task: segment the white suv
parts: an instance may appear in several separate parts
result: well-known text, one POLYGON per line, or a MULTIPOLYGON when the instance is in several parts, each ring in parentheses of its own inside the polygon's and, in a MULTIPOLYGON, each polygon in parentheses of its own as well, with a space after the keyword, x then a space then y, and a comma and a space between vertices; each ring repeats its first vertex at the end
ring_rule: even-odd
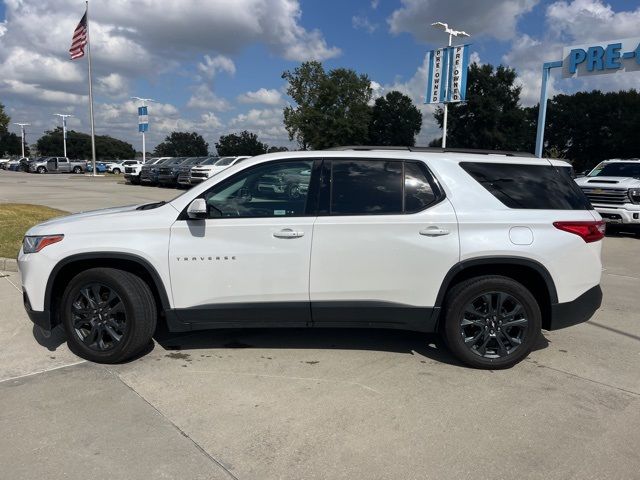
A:
POLYGON ((634 159, 622 160, 620 159, 604 160, 585 176, 575 180, 593 205, 610 227, 614 228, 619 225, 627 227, 634 227, 640 231, 640 159, 634 159))
POLYGON ((194 185, 200 183, 228 168, 252 157, 246 156, 228 156, 226 157, 213 157, 196 166, 192 167, 190 171, 189 184, 194 185))
POLYGON ((171 201, 82 213, 45 222, 28 230, 19 257, 26 311, 35 323, 48 330, 60 322, 66 329, 70 348, 80 356, 97 362, 119 362, 132 357, 150 342, 158 321, 165 322, 170 332, 233 327, 377 327, 441 333, 452 352, 464 363, 479 368, 508 368, 527 356, 539 338, 541 328, 556 329, 587 320, 600 305, 601 247, 605 225, 569 175, 568 165, 561 161, 435 149, 354 149, 275 153, 252 158, 221 172, 171 201), (293 188, 265 188, 269 185, 297 185, 293 188))

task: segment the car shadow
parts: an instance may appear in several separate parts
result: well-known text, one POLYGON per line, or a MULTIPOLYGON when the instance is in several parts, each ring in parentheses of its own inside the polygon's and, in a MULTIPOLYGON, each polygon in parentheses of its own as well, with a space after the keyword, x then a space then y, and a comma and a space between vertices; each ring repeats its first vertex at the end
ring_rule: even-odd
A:
POLYGON ((617 238, 634 238, 640 240, 640 230, 628 229, 623 228, 625 227, 616 227, 616 229, 608 229, 611 227, 607 227, 606 233, 606 237, 617 238))
MULTIPOLYGON (((312 349, 329 350, 349 350, 378 351, 411 354, 450 365, 467 368, 450 353, 439 335, 435 334, 400 330, 366 329, 300 328, 278 328, 268 329, 249 328, 245 329, 223 329, 178 333, 171 333, 159 328, 154 337, 158 344, 166 350, 217 349, 255 348, 262 349, 291 349, 308 350, 312 349)), ((534 347, 533 351, 547 348, 549 341, 542 334, 534 347)))

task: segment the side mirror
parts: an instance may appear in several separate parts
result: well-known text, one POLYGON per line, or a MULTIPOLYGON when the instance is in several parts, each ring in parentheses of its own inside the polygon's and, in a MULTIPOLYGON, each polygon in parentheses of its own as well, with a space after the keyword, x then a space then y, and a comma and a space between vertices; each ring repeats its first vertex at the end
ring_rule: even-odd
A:
POLYGON ((190 204, 187 210, 187 214, 190 219, 206 219, 208 215, 207 214, 207 206, 206 201, 202 198, 195 198, 190 204))

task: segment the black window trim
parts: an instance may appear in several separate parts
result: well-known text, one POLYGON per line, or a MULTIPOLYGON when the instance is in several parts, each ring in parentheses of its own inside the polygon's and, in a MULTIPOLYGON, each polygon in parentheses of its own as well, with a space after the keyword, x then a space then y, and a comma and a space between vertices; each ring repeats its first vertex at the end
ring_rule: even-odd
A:
MULTIPOLYGON (((349 217, 350 216, 383 216, 414 215, 419 214, 433 207, 443 201, 446 197, 445 191, 441 186, 437 178, 425 162, 418 159, 394 158, 384 158, 371 156, 363 157, 325 157, 322 166, 322 175, 326 175, 328 170, 329 179, 328 184, 329 193, 325 192, 324 200, 319 190, 317 208, 317 216, 349 217), (331 212, 333 193, 333 160, 356 161, 390 161, 401 162, 402 192, 402 212, 390 213, 363 213, 335 214, 331 212), (416 165, 421 169, 430 185, 435 197, 434 201, 419 210, 411 212, 406 212, 405 183, 405 166, 408 162, 416 165)), ((321 190, 327 189, 327 184, 318 188, 321 190)), ((320 177, 317 178, 318 182, 320 182, 320 177)))
POLYGON ((192 201, 199 198, 204 199, 206 195, 210 190, 221 186, 224 188, 234 182, 237 177, 258 168, 262 168, 266 165, 291 162, 312 161, 312 172, 309 185, 309 191, 307 195, 307 203, 304 215, 270 216, 252 216, 230 217, 219 217, 207 218, 204 220, 217 220, 222 219, 226 220, 233 219, 247 219, 258 218, 265 219, 276 218, 280 219, 287 218, 300 218, 317 217, 318 203, 318 195, 315 191, 319 191, 319 182, 320 168, 322 164, 322 158, 312 157, 299 157, 295 158, 282 158, 260 163, 244 169, 212 186, 190 201, 179 215, 176 221, 202 221, 200 220, 189 219, 187 211, 192 201), (312 191, 316 198, 312 198, 312 191))

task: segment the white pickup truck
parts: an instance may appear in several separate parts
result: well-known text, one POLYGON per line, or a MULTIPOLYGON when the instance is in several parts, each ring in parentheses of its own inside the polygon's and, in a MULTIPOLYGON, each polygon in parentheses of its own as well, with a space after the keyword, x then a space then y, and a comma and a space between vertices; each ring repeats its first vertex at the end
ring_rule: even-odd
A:
POLYGON ((581 188, 592 204, 610 228, 619 225, 636 228, 640 233, 640 159, 610 159, 600 163, 584 177, 577 178, 576 182, 581 188))

